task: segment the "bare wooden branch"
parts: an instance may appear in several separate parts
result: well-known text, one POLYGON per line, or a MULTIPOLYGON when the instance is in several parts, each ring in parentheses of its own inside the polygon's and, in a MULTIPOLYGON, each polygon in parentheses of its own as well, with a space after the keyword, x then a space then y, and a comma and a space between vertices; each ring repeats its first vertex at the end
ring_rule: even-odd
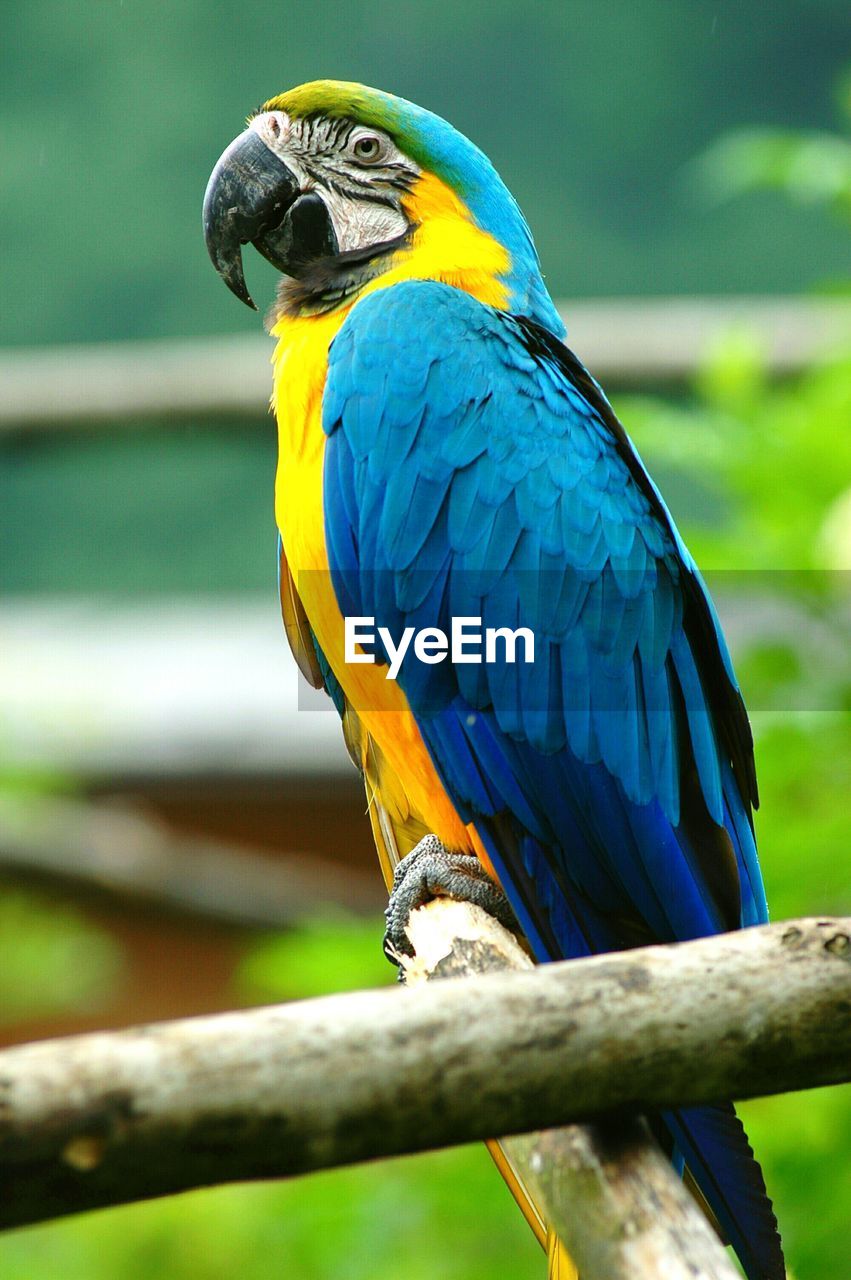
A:
MULTIPOLYGON (((529 1196, 540 1218, 556 1231, 584 1280, 714 1280, 737 1280, 738 1273, 706 1218, 658 1146, 644 1120, 634 1114, 622 1113, 591 1124, 577 1125, 509 1138, 501 1144, 516 1176, 521 1200, 529 1196)), ((439 898, 413 914, 408 931, 416 952, 413 959, 402 958, 408 985, 446 977, 466 977, 505 969, 528 970, 534 966, 512 936, 495 920, 473 905, 439 898)))
POLYGON ((94 803, 68 798, 0 795, 0 879, 71 888, 80 892, 240 927, 277 928, 303 920, 321 905, 359 914, 379 913, 382 899, 376 878, 353 869, 341 876, 339 866, 309 854, 269 855, 213 839, 177 835, 155 817, 129 805, 94 803))
POLYGON ((550 1220, 585 1280, 740 1280, 739 1273, 712 1227, 654 1140, 645 1121, 634 1114, 591 1124, 570 1126, 512 1140, 512 1158, 521 1161, 526 1181, 546 1207, 550 1220))
MULTIPOLYGON (((199 417, 255 420, 267 413, 270 384, 270 341, 254 335, 223 338, 176 338, 0 351, 0 432, 102 425, 199 417)), ((745 296, 596 299, 569 299, 559 302, 573 348, 606 386, 656 386, 690 381, 710 346, 732 330, 752 338, 771 374, 799 372, 845 346, 851 339, 851 309, 845 299, 745 296)))
POLYGON ((0 1053, 0 1225, 11 1226, 86 1209, 227 1181, 285 1176, 325 1167, 583 1121, 615 1109, 688 1105, 851 1080, 851 919, 797 921, 681 944, 441 983, 416 991, 390 989, 21 1046, 0 1053))

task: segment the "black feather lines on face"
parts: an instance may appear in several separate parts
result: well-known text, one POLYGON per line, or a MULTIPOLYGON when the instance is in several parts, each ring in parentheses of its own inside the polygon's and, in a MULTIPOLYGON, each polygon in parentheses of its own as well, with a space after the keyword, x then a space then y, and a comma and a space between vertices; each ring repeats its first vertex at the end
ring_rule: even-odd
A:
MULTIPOLYGON (((326 185, 342 196, 391 207, 398 207, 399 197, 410 190, 420 171, 399 152, 381 164, 363 165, 345 150, 358 122, 348 118, 331 118, 315 114, 292 122, 290 141, 294 156, 317 185, 326 185)), ((390 144, 395 147, 394 139, 388 138, 390 144)))

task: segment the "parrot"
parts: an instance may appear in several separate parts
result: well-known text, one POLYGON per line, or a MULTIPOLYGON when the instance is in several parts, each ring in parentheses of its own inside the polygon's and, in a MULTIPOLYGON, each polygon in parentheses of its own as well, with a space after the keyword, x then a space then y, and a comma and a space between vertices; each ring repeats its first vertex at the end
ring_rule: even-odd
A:
MULTIPOLYGON (((302 675, 334 701, 349 752, 363 776, 372 831, 390 895, 387 947, 405 950, 404 925, 412 907, 441 894, 464 897, 507 915, 538 963, 703 936, 764 923, 768 916, 752 821, 758 798, 751 727, 716 609, 668 508, 600 385, 569 347, 524 214, 484 152, 440 116, 388 92, 341 81, 319 79, 274 96, 257 109, 214 167, 203 202, 204 241, 217 272, 235 296, 256 309, 245 280, 241 248, 251 243, 280 273, 267 327, 274 338, 272 405, 279 433, 275 493, 280 601, 286 634, 302 675)), ((761 1170, 731 1103, 670 1109, 651 1116, 654 1132, 740 1260, 748 1280, 779 1280, 786 1275, 778 1228, 761 1170)), ((550 1256, 550 1274, 577 1274, 504 1156, 499 1167, 550 1256)))

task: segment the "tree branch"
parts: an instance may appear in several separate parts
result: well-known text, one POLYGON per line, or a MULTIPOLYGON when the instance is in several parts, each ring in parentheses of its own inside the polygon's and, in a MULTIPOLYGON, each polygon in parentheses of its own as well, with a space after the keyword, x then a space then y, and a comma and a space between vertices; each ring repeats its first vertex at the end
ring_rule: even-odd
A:
MULTIPOLYGON (((500 1145, 512 1168, 521 1205, 531 1199, 531 1220, 550 1224, 585 1280, 735 1280, 739 1274, 707 1219, 658 1146, 643 1118, 623 1112, 591 1124, 576 1125, 505 1139, 500 1145)), ((408 984, 445 977, 464 977, 507 969, 529 970, 533 963, 503 926, 476 906, 438 898, 412 915, 408 932, 417 955, 411 960, 401 957, 408 984)))
POLYGON ((797 921, 691 942, 431 985, 420 991, 374 991, 23 1046, 0 1052, 0 1226, 12 1226, 73 1212, 226 1181, 294 1175, 326 1167, 586 1120, 607 1111, 685 1105, 835 1083, 851 1079, 851 919, 797 921))
MULTIPOLYGON (((268 413, 268 369, 271 344, 268 338, 237 335, 220 338, 176 338, 24 348, 0 352, 0 431, 111 426, 124 421, 132 428, 151 420, 195 418, 260 419, 268 413)), ((561 300, 559 307, 572 328, 572 343, 605 386, 650 386, 690 383, 710 344, 736 327, 758 335, 765 365, 770 375, 788 375, 805 369, 846 345, 851 327, 851 309, 844 297, 744 296, 561 300)))
POLYGON ((341 877, 337 866, 315 855, 296 853, 269 855, 225 841, 176 834, 162 820, 128 804, 88 802, 66 797, 0 795, 0 879, 69 889, 73 892, 243 928, 279 928, 300 922, 322 904, 362 915, 380 913, 382 897, 376 878, 353 869, 341 877))

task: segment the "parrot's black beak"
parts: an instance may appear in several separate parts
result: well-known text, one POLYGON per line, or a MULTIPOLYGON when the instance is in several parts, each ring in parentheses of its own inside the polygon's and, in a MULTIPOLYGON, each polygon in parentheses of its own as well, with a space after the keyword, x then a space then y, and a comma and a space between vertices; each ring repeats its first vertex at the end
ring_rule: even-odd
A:
POLYGON ((308 261, 337 253, 337 242, 328 211, 316 192, 302 193, 297 178, 252 129, 247 129, 227 148, 214 168, 206 190, 203 209, 204 235, 209 254, 218 272, 234 294, 250 307, 257 309, 246 287, 240 246, 251 242, 279 271, 296 276, 308 261))

